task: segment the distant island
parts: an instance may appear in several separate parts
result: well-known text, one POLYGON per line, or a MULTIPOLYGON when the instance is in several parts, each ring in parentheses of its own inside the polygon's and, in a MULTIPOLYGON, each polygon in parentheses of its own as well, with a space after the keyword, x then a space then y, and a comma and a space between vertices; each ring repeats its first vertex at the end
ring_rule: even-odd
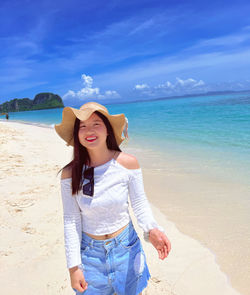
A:
MULTIPOLYGON (((105 103, 109 104, 119 104, 130 103, 147 102, 165 100, 180 99, 184 98, 201 97, 211 95, 209 96, 222 95, 230 94, 245 93, 250 93, 250 88, 249 90, 245 90, 235 91, 231 90, 219 91, 213 91, 202 93, 189 94, 181 95, 170 96, 157 98, 140 99, 128 100, 113 102, 111 101, 105 103)), ((73 107, 81 107, 77 105, 76 105, 73 107)))
POLYGON ((38 93, 33 100, 26 98, 18 99, 16 98, 6 102, 0 105, 0 113, 14 112, 23 111, 37 110, 46 109, 57 108, 64 107, 64 105, 60 96, 52 93, 38 93))

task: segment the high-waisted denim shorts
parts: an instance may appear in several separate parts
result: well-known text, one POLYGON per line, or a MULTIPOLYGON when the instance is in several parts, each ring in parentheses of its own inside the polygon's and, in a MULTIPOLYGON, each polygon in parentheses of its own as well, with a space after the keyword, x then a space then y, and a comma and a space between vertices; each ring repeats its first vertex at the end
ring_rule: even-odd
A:
POLYGON ((130 221, 123 231, 116 237, 104 240, 99 240, 93 239, 84 233, 82 233, 81 252, 82 265, 81 266, 85 279, 88 284, 88 288, 84 292, 80 292, 73 288, 77 295, 83 294, 86 295, 112 295, 116 293, 118 295, 138 295, 147 286, 149 278, 151 277, 146 261, 146 257, 140 240, 134 228, 132 221, 130 221))

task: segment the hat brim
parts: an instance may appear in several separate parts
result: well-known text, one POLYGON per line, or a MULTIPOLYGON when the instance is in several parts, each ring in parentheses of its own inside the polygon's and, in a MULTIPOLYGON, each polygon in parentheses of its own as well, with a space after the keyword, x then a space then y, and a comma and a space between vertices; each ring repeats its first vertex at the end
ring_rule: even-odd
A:
POLYGON ((54 126, 56 131, 61 138, 66 141, 67 145, 74 146, 74 137, 73 135, 75 120, 77 118, 82 121, 86 120, 96 111, 100 112, 107 117, 113 129, 117 144, 120 145, 125 138, 121 136, 125 125, 125 115, 121 114, 111 115, 101 109, 86 108, 84 109, 77 109, 70 107, 64 107, 62 114, 62 122, 54 126))

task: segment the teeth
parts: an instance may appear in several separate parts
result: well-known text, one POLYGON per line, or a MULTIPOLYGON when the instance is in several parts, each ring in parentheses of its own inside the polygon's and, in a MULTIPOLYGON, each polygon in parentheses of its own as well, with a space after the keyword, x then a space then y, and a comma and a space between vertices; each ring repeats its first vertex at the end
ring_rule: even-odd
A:
POLYGON ((96 139, 96 137, 87 137, 89 138, 85 138, 88 140, 96 139))

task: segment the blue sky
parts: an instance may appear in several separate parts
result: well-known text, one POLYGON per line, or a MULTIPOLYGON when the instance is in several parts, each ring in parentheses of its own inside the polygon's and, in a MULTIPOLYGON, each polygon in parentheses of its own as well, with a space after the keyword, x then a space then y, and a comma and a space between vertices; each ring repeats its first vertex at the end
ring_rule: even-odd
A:
POLYGON ((33 97, 40 92, 53 92, 63 97, 65 105, 78 105, 90 100, 106 102, 119 102, 138 99, 145 99, 221 90, 241 90, 250 89, 250 1, 189 1, 135 1, 118 1, 50 0, 36 1, 24 0, 0 1, 0 103, 13 98, 33 97))

